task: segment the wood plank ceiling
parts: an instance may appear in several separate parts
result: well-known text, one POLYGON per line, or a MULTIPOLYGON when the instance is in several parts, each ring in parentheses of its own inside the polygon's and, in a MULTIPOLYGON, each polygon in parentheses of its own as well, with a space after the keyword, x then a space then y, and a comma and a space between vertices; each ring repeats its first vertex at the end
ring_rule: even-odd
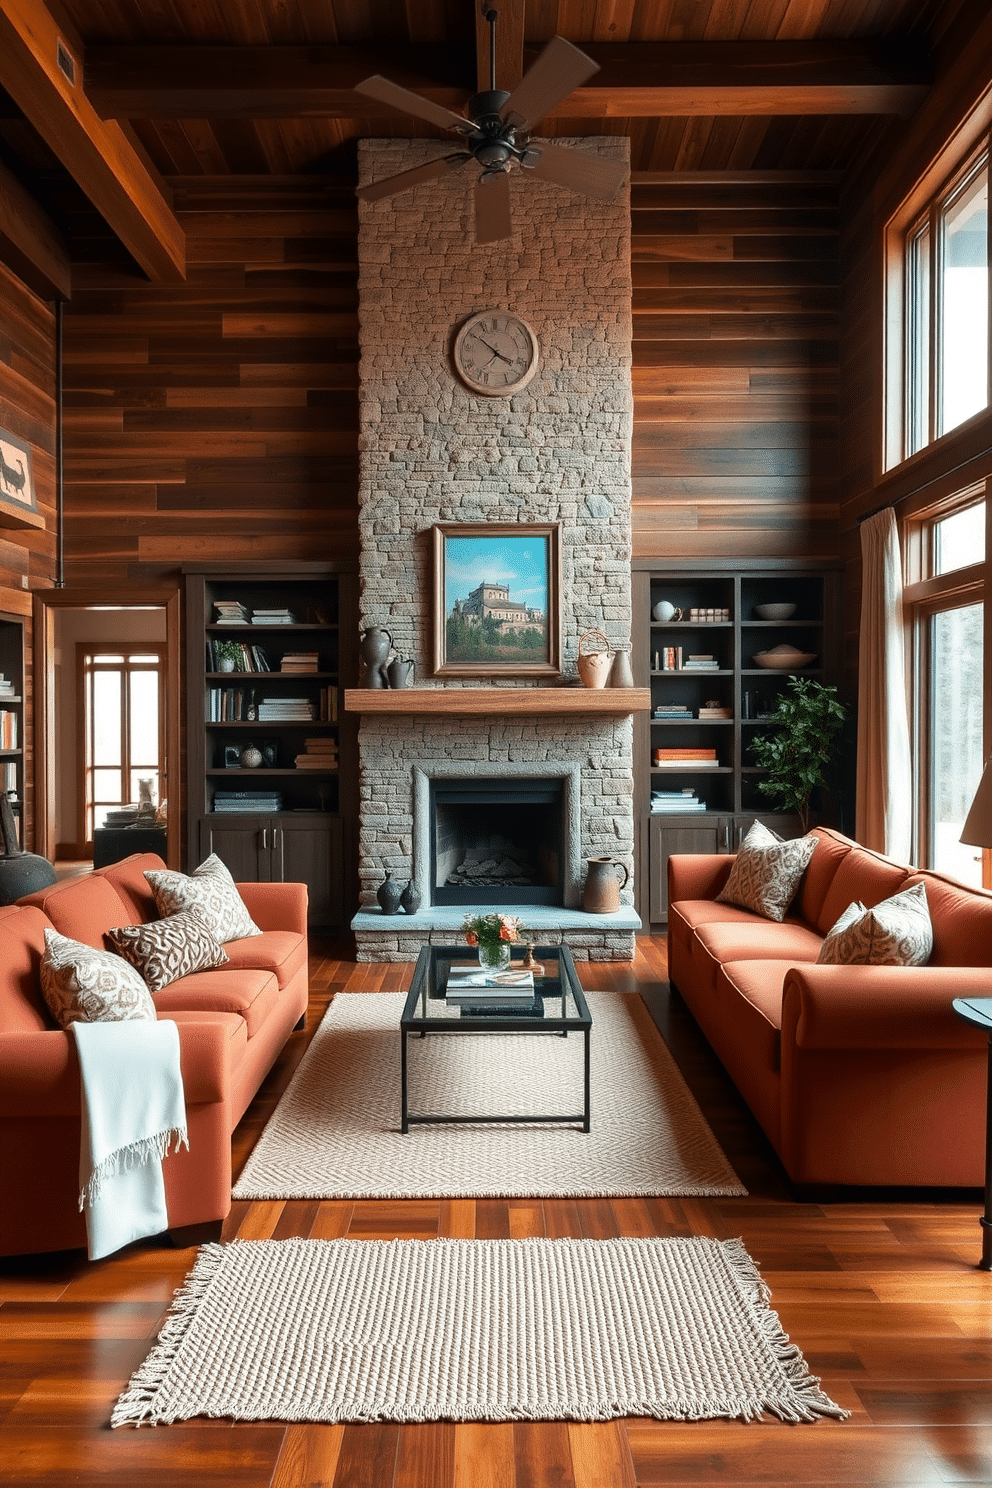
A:
MULTIPOLYGON (((492 0, 500 14, 500 86, 512 86, 516 72, 556 33, 587 49, 603 65, 600 73, 541 125, 544 135, 624 132, 631 137, 633 170, 844 169, 862 143, 873 116, 910 111, 927 76, 927 58, 960 6, 947 0, 492 0)), ((357 136, 431 134, 430 127, 382 109, 351 91, 353 83, 376 69, 458 108, 475 89, 480 0, 311 0, 290 6, 282 0, 191 0, 61 0, 66 40, 83 60, 85 97, 104 118, 117 120, 162 176, 351 173, 357 136)), ((31 0, 5 0, 4 10, 31 12, 31 0)), ((16 135, 8 119, 0 137, 16 135)))

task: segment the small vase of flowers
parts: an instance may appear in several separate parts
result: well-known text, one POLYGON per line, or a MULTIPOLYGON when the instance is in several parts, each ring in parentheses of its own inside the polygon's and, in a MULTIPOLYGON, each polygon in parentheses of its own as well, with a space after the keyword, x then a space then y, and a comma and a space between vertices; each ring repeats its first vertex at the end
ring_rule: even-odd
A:
POLYGON ((480 966, 488 970, 502 970, 510 964, 512 943, 518 938, 520 929, 520 917, 494 912, 478 915, 466 915, 463 926, 467 944, 478 948, 480 966))

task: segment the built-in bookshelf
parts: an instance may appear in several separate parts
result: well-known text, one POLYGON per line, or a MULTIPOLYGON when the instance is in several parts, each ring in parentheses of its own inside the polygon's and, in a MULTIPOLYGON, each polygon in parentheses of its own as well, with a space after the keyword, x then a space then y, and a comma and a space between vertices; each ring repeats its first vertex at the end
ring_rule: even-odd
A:
POLYGON ((639 913, 656 926, 667 921, 667 860, 672 852, 733 852, 756 817, 788 836, 798 831, 798 819, 782 814, 759 788, 764 772, 754 763, 750 747, 756 735, 770 726, 769 719, 790 676, 810 676, 827 683, 837 681, 840 649, 839 572, 830 568, 771 564, 758 567, 655 568, 642 559, 634 567, 636 681, 651 688, 651 712, 635 723, 635 771, 641 843, 639 913), (787 647, 794 659, 780 666, 768 665, 768 653, 787 647))
POLYGON ((292 570, 236 569, 186 574, 189 677, 187 803, 188 856, 198 862, 212 851, 221 856, 237 879, 305 880, 310 888, 312 922, 320 925, 342 923, 346 832, 342 806, 343 791, 351 800, 355 767, 353 731, 341 716, 340 693, 354 656, 351 577, 322 566, 296 565, 292 570), (342 643, 342 603, 348 603, 349 623, 342 643))
POLYGON ((24 696, 24 619, 16 615, 0 613, 0 791, 6 791, 10 800, 14 820, 20 834, 22 830, 22 809, 24 797, 25 721, 24 696))

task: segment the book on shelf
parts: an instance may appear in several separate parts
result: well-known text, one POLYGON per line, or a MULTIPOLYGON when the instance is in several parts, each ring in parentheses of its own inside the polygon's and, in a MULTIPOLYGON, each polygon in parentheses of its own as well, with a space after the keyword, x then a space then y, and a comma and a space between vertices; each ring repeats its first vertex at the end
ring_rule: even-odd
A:
POLYGON ((674 746, 672 747, 656 747, 653 752, 653 757, 658 761, 668 758, 716 759, 716 748, 706 747, 674 746))
POLYGON ((213 811, 218 812, 277 812, 282 810, 282 797, 280 792, 242 791, 216 791, 213 800, 213 811))
POLYGON ((291 624, 296 623, 294 614, 286 607, 252 609, 251 620, 252 625, 268 625, 291 624))
POLYGON ((314 704, 309 698, 286 698, 264 697, 258 702, 258 721, 278 721, 297 720, 314 721, 314 704))
POLYGON ((682 664, 683 647, 679 646, 665 646, 660 652, 661 670, 665 671, 672 670, 681 670, 682 664))
POLYGON ((319 652, 288 652, 283 654, 280 663, 280 672, 287 673, 317 672, 319 668, 319 652))
POLYGON ((9 795, 17 793, 17 761, 4 761, 0 767, 0 780, 2 784, 1 788, 9 795))
POLYGON ((318 720, 322 722, 337 722, 338 716, 337 687, 331 685, 321 687, 319 695, 318 720))
POLYGON ((19 748, 18 737, 19 714, 10 710, 0 710, 0 748, 7 750, 13 750, 19 748))
POLYGON ((234 600, 214 600, 215 623, 242 625, 248 623, 249 613, 247 609, 240 601, 234 600))
POLYGON ((702 706, 698 711, 698 715, 699 719, 729 719, 733 717, 733 713, 731 707, 713 706, 702 706))
POLYGON ((688 800, 681 804, 673 802, 652 802, 650 808, 651 814, 670 814, 675 815, 702 812, 707 809, 704 802, 695 799, 688 800))
POLYGON ((679 757, 681 758, 657 760, 653 761, 652 770, 679 770, 683 772, 704 769, 719 768, 719 761, 715 759, 679 757))
POLYGON ((254 644, 250 648, 255 671, 269 671, 271 670, 267 656, 263 648, 254 644))

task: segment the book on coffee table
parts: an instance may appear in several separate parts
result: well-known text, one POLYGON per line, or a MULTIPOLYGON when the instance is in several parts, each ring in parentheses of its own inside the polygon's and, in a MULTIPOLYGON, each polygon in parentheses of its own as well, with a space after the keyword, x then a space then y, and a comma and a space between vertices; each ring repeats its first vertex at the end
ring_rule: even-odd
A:
POLYGON ((535 993, 533 973, 528 969, 512 967, 497 971, 488 971, 480 967, 478 963, 452 963, 448 971, 445 992, 446 1001, 479 1004, 497 999, 501 1004, 515 1002, 525 1003, 533 1001, 535 993))

